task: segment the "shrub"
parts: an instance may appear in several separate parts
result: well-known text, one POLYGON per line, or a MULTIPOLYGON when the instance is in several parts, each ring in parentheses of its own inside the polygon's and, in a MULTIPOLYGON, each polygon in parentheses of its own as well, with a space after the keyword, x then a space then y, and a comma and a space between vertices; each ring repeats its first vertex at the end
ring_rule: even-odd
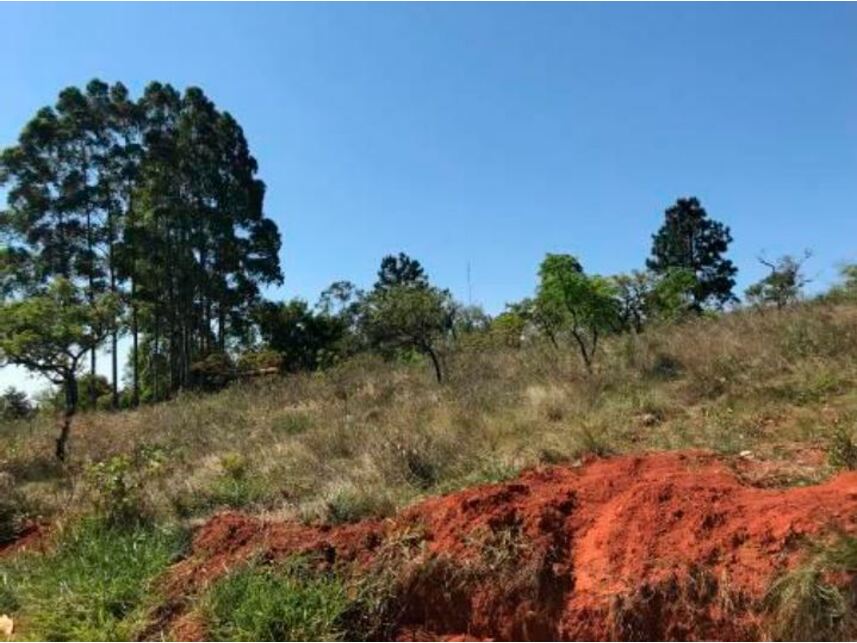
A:
POLYGON ((24 500, 20 494, 15 488, 12 476, 8 474, 0 473, 0 544, 14 540, 23 526, 26 515, 24 508, 24 500))
POLYGON ((392 515, 396 508, 395 504, 389 496, 379 491, 342 490, 326 502, 327 518, 330 523, 342 523, 355 522, 369 518, 382 518, 392 515))
POLYGON ((857 469, 857 447, 851 433, 842 427, 838 427, 833 436, 828 447, 828 458, 831 465, 838 468, 843 468, 851 470, 857 469))
POLYGON ((34 412, 34 408, 28 399, 26 393, 18 390, 11 386, 6 388, 0 397, 0 418, 7 421, 22 419, 26 419, 32 416, 34 412))
POLYGON ((135 453, 133 458, 123 454, 114 456, 103 461, 89 465, 86 470, 86 478, 95 495, 95 502, 98 513, 110 524, 119 526, 124 525, 132 525, 143 521, 150 516, 144 494, 147 479, 161 467, 165 457, 161 449, 142 445, 135 453))

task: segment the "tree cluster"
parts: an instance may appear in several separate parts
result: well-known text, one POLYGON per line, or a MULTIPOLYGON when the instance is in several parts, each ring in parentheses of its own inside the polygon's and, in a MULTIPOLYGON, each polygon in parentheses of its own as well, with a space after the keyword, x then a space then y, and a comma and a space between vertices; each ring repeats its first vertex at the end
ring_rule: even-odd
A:
MULTIPOLYGON (((119 406, 118 339, 124 333, 131 334, 131 403, 136 405, 143 396, 160 400, 183 388, 194 386, 194 366, 249 332, 248 313, 258 300, 261 286, 282 281, 279 263, 280 238, 276 225, 263 214, 264 187, 240 125, 228 112, 222 112, 196 87, 181 93, 169 85, 152 82, 136 101, 122 84, 109 85, 95 79, 82 90, 73 86, 62 91, 55 105, 41 109, 22 131, 17 144, 0 153, 0 183, 8 192, 8 206, 0 215, 0 295, 0 355, 4 361, 22 365, 46 375, 66 389, 67 415, 77 410, 77 374, 82 360, 89 355, 90 382, 94 384, 98 347, 108 337, 111 357, 111 405, 119 406)), ((86 393, 94 407, 97 391, 93 384, 86 393)))

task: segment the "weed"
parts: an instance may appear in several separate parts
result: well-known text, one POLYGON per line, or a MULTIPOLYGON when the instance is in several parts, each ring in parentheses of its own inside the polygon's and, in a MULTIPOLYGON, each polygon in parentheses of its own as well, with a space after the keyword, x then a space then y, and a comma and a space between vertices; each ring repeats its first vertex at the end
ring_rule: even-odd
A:
POLYGON ((132 638, 144 619, 144 604, 149 594, 151 580, 171 563, 184 547, 185 539, 181 531, 143 526, 120 529, 104 520, 88 519, 69 529, 60 539, 55 550, 46 555, 22 554, 0 564, 0 604, 27 624, 26 636, 35 640, 120 640, 132 638))
POLYGON ((272 422, 271 427, 273 432, 277 434, 290 435, 298 435, 303 433, 312 427, 312 418, 308 414, 290 411, 276 416, 272 422))
POLYGON ((340 523, 356 522, 363 519, 372 518, 382 518, 392 515, 397 507, 391 498, 381 493, 369 493, 355 489, 341 490, 326 502, 326 512, 328 521, 335 524, 340 523))
POLYGON ((252 563, 233 571, 213 585, 202 600, 202 607, 210 627, 210 634, 214 640, 255 641, 309 640, 336 640, 341 636, 338 623, 348 600, 342 583, 332 575, 314 570, 303 560, 293 559, 277 565, 252 563))
POLYGON ((852 576, 857 570, 857 538, 841 536, 833 544, 810 546, 810 555, 804 564, 780 577, 771 585, 765 600, 765 606, 772 615, 772 637, 779 640, 848 640, 857 635, 857 617, 853 585, 844 588, 832 582, 833 575, 845 573, 852 576))
POLYGON ((851 432, 846 430, 844 427, 839 426, 835 431, 828 446, 828 458, 831 465, 838 468, 853 470, 857 469, 857 445, 854 440, 851 432))

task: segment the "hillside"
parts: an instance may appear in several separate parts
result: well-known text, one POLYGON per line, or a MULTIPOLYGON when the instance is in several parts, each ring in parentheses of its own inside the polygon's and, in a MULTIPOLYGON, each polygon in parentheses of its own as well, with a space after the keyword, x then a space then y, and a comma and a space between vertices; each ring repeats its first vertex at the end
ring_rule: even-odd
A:
POLYGON ((853 637, 854 520, 857 479, 845 470, 857 467, 857 306, 805 303, 782 310, 746 311, 610 338, 589 376, 575 352, 536 341, 514 349, 478 338, 444 357, 446 381, 437 384, 427 362, 392 363, 364 355, 318 373, 258 378, 213 394, 184 394, 169 402, 116 413, 82 413, 77 419, 66 464, 57 464, 51 451, 56 428, 49 417, 3 426, 0 460, 5 494, 0 502, 5 532, 19 531, 0 555, 0 611, 13 617, 19 638, 475 637, 480 638, 787 638, 822 632, 827 638, 853 637))

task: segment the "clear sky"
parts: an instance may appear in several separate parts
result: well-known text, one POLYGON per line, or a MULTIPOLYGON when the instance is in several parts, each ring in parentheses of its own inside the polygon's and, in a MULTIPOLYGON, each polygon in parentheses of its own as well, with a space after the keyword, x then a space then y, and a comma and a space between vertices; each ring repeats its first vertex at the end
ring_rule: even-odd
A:
MULTIPOLYGON (((471 265, 472 299, 493 312, 533 291, 538 263, 547 251, 578 254, 588 272, 611 273, 642 267, 665 208, 679 196, 697 195, 712 217, 730 224, 735 241, 730 253, 739 267, 739 291, 763 274, 755 255, 814 250, 808 269, 819 289, 834 280, 837 263, 857 260, 857 6, 850 4, 163 4, 4 4, 0 5, 0 146, 13 143, 23 124, 66 85, 84 85, 91 77, 124 82, 137 95, 149 80, 199 86, 242 124, 268 187, 266 210, 283 232, 282 262, 287 282, 268 296, 316 298, 320 290, 337 278, 370 286, 382 254, 403 250, 422 261, 434 281, 467 300, 467 264, 471 265)), ((16 370, 3 369, 0 383, 32 388, 16 370)))

